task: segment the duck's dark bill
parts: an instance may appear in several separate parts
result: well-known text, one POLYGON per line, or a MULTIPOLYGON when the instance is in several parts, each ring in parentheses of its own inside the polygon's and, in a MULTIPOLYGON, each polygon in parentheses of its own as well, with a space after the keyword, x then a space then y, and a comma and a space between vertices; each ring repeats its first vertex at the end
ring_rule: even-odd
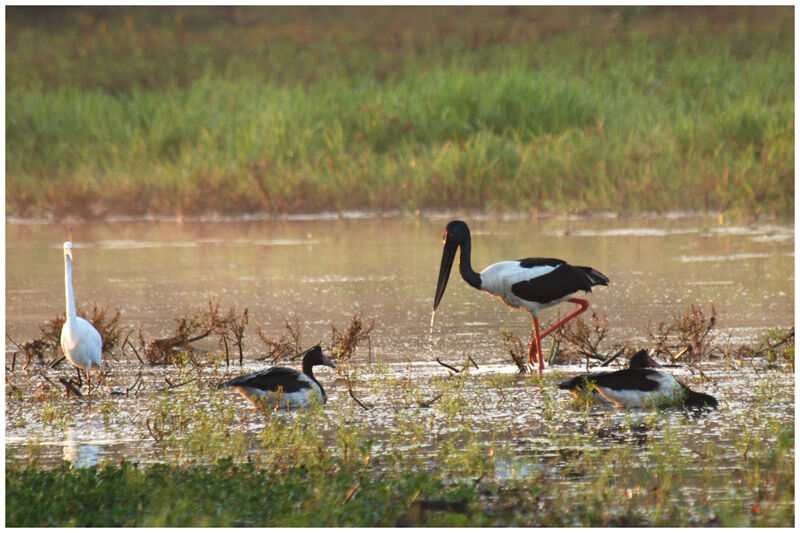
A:
POLYGON ((457 246, 453 245, 449 242, 445 242, 439 274, 438 278, 433 310, 436 310, 444 293, 449 277, 457 249, 457 246))

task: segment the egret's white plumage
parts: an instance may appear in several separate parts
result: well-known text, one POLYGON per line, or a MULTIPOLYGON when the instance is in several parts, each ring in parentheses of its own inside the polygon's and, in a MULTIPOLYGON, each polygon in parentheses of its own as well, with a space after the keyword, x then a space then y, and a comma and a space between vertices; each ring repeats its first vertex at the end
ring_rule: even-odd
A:
POLYGON ((65 356, 76 368, 86 371, 90 390, 91 390, 90 371, 100 371, 102 352, 102 339, 100 334, 92 324, 83 318, 77 316, 72 279, 72 242, 66 241, 63 246, 65 265, 66 317, 61 334, 61 346, 65 356))

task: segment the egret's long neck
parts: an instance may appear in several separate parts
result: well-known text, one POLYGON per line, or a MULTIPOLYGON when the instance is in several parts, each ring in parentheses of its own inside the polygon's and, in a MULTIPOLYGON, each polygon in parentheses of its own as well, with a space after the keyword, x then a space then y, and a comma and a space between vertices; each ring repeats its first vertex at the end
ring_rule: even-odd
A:
POLYGON ((70 322, 74 322, 77 316, 72 279, 72 262, 70 257, 65 254, 65 280, 66 302, 66 319, 70 322))
POLYGON ((473 287, 479 289, 481 288, 481 278, 479 274, 474 271, 471 265, 471 240, 468 239, 461 243, 460 248, 459 268, 462 278, 473 287))

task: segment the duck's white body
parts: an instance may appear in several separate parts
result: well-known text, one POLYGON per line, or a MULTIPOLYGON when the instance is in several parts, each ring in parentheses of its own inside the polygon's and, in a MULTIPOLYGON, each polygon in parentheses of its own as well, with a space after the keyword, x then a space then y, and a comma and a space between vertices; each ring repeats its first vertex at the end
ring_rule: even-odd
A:
POLYGON ((336 366, 328 357, 323 354, 321 347, 317 345, 309 350, 304 355, 302 365, 303 372, 291 368, 276 366, 257 372, 238 377, 219 385, 220 388, 230 387, 235 389, 240 395, 249 401, 257 408, 263 408, 292 410, 307 407, 318 402, 324 405, 328 399, 324 389, 314 376, 313 367, 319 365, 328 366, 332 368, 336 366))
POLYGON ((236 385, 232 386, 241 396, 249 401, 255 406, 261 408, 294 410, 308 407, 316 402, 326 403, 326 398, 319 384, 301 372, 297 372, 295 379, 308 385, 295 392, 286 392, 282 390, 267 390, 256 387, 244 385, 236 385))
POLYGON ((65 274, 66 308, 66 319, 61 331, 61 346, 65 356, 76 368, 85 370, 89 379, 89 372, 93 370, 100 371, 102 355, 102 339, 100 334, 92 324, 83 318, 77 316, 72 279, 72 242, 64 242, 65 274))
POLYGON ((596 385, 596 389, 603 398, 619 407, 671 406, 681 403, 684 398, 684 386, 670 374, 655 371, 647 374, 647 379, 654 381, 657 385, 655 389, 647 391, 632 389, 617 389, 596 385))

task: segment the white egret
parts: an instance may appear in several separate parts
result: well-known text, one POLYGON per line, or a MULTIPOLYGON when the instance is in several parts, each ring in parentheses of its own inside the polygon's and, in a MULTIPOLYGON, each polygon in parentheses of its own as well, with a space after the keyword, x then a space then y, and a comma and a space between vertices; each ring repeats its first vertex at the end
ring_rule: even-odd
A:
POLYGON ((68 240, 63 246, 65 266, 66 314, 66 319, 62 329, 60 343, 65 356, 76 368, 78 374, 79 386, 81 382, 80 372, 82 368, 86 373, 89 393, 91 393, 91 371, 100 372, 102 352, 102 337, 95 327, 88 321, 81 317, 77 316, 72 277, 72 268, 73 258, 72 253, 73 245, 68 240))

